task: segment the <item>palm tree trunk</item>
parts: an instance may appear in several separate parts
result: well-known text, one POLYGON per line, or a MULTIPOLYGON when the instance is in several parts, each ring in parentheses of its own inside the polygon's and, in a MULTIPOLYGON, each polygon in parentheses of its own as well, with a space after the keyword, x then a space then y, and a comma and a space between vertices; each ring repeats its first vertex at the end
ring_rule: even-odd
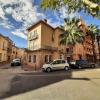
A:
POLYGON ((99 40, 100 37, 98 37, 97 41, 98 47, 99 59, 99 63, 100 61, 100 38, 99 40))
POLYGON ((92 45, 93 57, 93 62, 96 63, 96 55, 95 50, 94 37, 92 36, 91 35, 92 45))

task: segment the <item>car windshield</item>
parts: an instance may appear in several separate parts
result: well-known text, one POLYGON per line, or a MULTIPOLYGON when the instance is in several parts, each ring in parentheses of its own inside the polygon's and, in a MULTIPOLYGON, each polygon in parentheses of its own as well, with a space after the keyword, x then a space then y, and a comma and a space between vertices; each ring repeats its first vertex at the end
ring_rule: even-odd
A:
POLYGON ((88 62, 85 60, 77 60, 76 63, 79 64, 86 64, 88 62))
POLYGON ((13 62, 16 61, 20 61, 20 59, 14 59, 13 62))

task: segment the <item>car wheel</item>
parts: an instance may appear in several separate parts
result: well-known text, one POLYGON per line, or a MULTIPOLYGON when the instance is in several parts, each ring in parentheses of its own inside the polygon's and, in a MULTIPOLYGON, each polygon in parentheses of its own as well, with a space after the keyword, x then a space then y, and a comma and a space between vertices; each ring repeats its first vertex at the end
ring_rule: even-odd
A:
POLYGON ((51 68, 49 66, 46 70, 46 72, 51 72, 51 68))
POLYGON ((91 65, 92 68, 95 68, 95 65, 91 65))
POLYGON ((64 69, 66 71, 68 71, 69 69, 66 65, 64 69))
POLYGON ((77 67, 80 69, 83 67, 79 66, 77 67))

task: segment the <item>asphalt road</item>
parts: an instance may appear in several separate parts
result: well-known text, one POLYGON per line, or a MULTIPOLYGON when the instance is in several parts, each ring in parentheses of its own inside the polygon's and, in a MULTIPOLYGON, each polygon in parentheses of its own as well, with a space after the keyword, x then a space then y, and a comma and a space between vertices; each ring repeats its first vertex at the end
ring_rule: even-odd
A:
POLYGON ((21 70, 21 68, 10 68, 8 69, 1 69, 0 72, 0 100, 100 100, 100 69, 91 69, 75 70, 66 72, 64 71, 55 71, 50 73, 36 72, 31 71, 31 72, 21 70))

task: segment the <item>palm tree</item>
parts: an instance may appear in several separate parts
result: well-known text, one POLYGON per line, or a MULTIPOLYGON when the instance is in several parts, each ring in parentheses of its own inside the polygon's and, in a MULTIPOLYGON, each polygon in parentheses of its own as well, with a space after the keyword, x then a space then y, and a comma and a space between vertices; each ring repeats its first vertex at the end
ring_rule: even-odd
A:
MULTIPOLYGON (((60 44, 63 45, 67 45, 67 44, 71 46, 73 46, 77 43, 83 43, 84 37, 83 33, 78 26, 79 19, 73 18, 72 19, 66 18, 68 19, 64 19, 65 23, 63 27, 62 25, 61 28, 63 31, 61 35, 60 36, 60 44)), ((80 58, 81 60, 81 55, 80 58)), ((69 58, 68 60, 70 60, 69 58)))
POLYGON ((96 58, 95 47, 95 42, 96 36, 98 32, 98 28, 97 30, 98 26, 91 24, 89 27, 88 31, 88 35, 90 35, 92 43, 92 47, 93 55, 93 61, 96 62, 97 56, 96 58))
POLYGON ((69 18, 65 19, 64 18, 65 25, 60 27, 64 30, 63 32, 60 36, 60 41, 61 39, 60 44, 66 44, 64 45, 68 44, 75 45, 78 41, 78 43, 82 43, 84 39, 84 37, 83 33, 80 29, 77 24, 78 24, 79 20, 80 19, 74 18, 70 19, 69 18))

